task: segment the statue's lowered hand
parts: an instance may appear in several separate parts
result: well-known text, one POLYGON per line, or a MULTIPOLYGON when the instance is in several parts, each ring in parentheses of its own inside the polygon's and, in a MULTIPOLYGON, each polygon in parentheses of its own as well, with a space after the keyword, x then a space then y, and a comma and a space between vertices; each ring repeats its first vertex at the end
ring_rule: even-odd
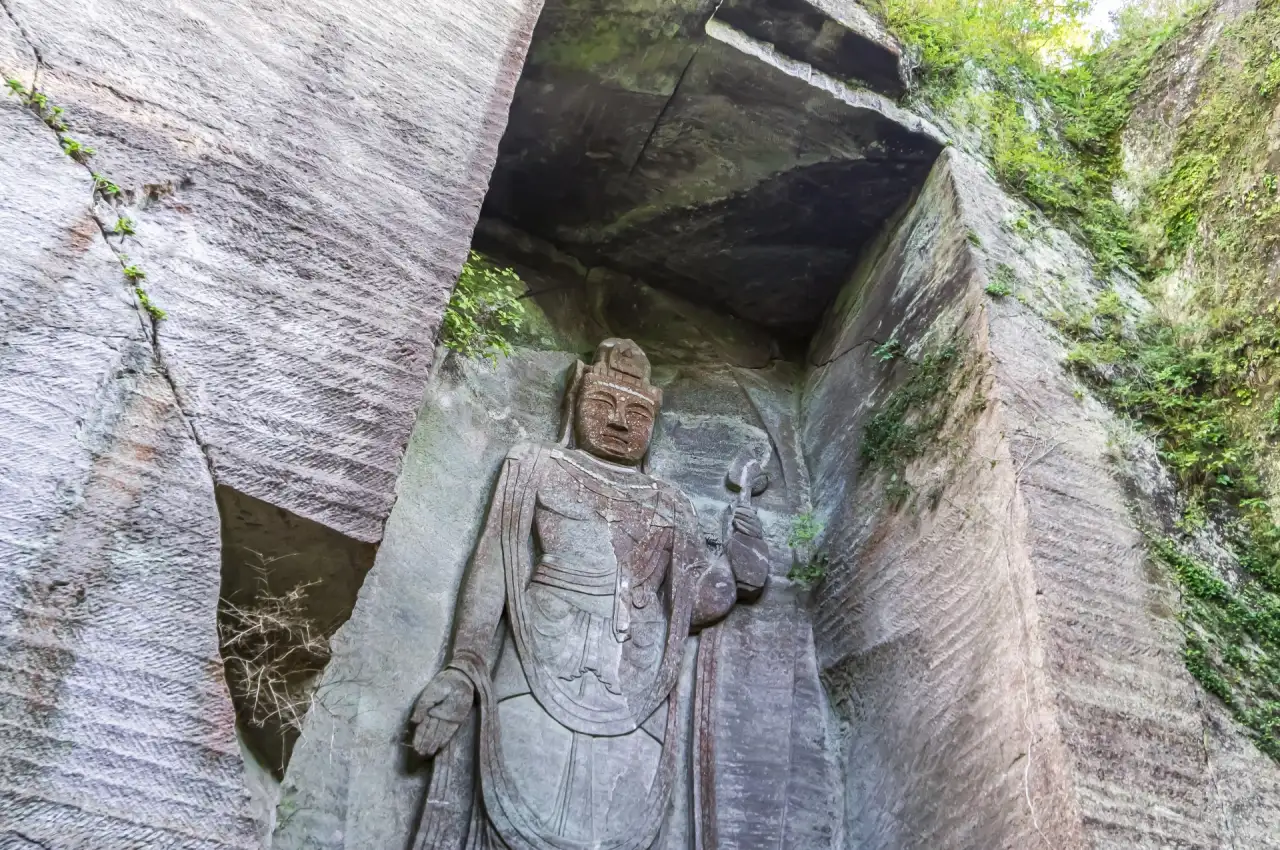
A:
POLYGON ((448 743, 471 711, 474 699, 474 688, 470 680, 461 672, 449 667, 436 675, 418 697, 409 720, 415 727, 412 738, 412 748, 422 756, 433 756, 448 743))

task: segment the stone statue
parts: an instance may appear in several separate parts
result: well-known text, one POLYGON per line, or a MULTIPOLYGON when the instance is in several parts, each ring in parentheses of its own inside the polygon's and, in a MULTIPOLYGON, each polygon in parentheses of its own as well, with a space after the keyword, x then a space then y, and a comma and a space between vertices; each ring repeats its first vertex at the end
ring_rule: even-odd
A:
POLYGON ((559 444, 520 443, 509 451, 458 601, 454 641, 448 662, 421 693, 411 715, 412 745, 419 754, 434 757, 431 786, 414 847, 418 850, 595 850, 647 850, 660 842, 679 770, 688 771, 688 713, 677 688, 688 636, 726 616, 738 600, 758 597, 768 579, 768 551, 750 497, 735 502, 723 554, 713 555, 703 539, 688 496, 644 471, 662 392, 650 382, 650 365, 644 352, 631 340, 609 339, 600 344, 590 368, 579 362, 565 398, 565 427, 559 444))

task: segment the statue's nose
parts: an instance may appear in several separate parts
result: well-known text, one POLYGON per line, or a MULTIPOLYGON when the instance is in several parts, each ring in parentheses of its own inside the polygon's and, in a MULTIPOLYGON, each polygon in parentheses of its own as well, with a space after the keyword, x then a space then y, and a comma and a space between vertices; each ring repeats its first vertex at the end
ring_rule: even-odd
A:
POLYGON ((624 412, 618 409, 614 409, 611 413, 607 424, 610 429, 625 432, 629 430, 626 420, 624 412))

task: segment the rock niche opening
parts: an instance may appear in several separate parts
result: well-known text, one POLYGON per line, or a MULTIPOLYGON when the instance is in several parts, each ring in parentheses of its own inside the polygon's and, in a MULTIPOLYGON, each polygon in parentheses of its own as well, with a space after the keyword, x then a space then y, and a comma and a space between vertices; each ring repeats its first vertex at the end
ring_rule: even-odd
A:
POLYGON ((324 696, 315 689, 330 656, 329 640, 350 615, 363 580, 373 564, 378 546, 350 538, 324 525, 225 486, 215 488, 222 526, 222 579, 218 613, 218 629, 227 683, 236 709, 238 735, 259 770, 250 770, 250 779, 264 772, 278 779, 284 774, 307 712, 324 696))

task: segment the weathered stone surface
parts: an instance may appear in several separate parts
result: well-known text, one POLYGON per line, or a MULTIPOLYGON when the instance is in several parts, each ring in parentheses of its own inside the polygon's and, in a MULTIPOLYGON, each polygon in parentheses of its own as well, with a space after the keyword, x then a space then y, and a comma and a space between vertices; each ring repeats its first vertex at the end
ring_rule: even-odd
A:
MULTIPOLYGON (((590 265, 605 264, 697 303, 727 311, 784 334, 804 334, 815 325, 862 248, 917 187, 943 144, 930 125, 875 93, 849 85, 786 53, 787 44, 767 44, 723 22, 702 2, 667 4, 661 9, 596 9, 595 4, 569 1, 551 3, 539 24, 528 66, 517 91, 485 212, 564 247, 590 265)), ((735 6, 733 21, 759 21, 767 10, 735 6)), ((828 19, 812 10, 805 20, 828 19)))
POLYGON ((75 10, 34 0, 13 0, 4 4, 40 54, 39 88, 68 110, 74 137, 98 150, 91 166, 125 188, 139 235, 121 246, 146 273, 151 296, 170 316, 161 329, 160 350, 213 466, 216 481, 365 541, 378 541, 390 505, 399 462, 427 379, 438 321, 467 248, 539 3, 533 0, 486 3, 240 3, 134 4, 112 0, 75 10))
MULTIPOLYGON (((218 516, 205 459, 156 359, 145 321, 92 215, 90 174, 63 154, 52 131, 10 97, 0 102, 0 232, 6 266, 0 296, 0 695, 0 846, 56 848, 248 848, 255 845, 234 733, 234 719, 222 677, 214 630, 219 570, 218 516)), ((13 33, 11 20, 0 15, 0 36, 13 33)), ((34 63, 14 72, 30 80, 34 63)))
POLYGON ((404 846, 414 832, 428 775, 410 760, 404 738, 409 710, 420 690, 444 659, 458 586, 481 524, 500 462, 512 444, 531 439, 554 439, 559 425, 559 390, 572 356, 548 351, 502 360, 497 369, 452 358, 439 370, 407 453, 396 505, 374 567, 364 583, 354 611, 333 642, 333 656, 285 777, 274 848, 371 847, 404 846))
POLYGON ((701 650, 712 657, 699 659, 698 684, 707 697, 695 707, 695 722, 705 720, 709 727, 700 745, 706 748, 700 789, 714 811, 714 830, 704 830, 704 847, 810 850, 840 847, 843 808, 842 767, 837 761, 836 723, 830 717, 816 662, 808 611, 792 588, 777 586, 759 604, 735 611, 726 623, 701 634, 701 650))
POLYGON ((1277 846, 1242 811, 1275 821, 1268 795, 1280 772, 1263 758, 1236 759, 1249 745, 1206 701, 1184 666, 1175 591, 1151 566, 1107 454, 1111 416, 1087 397, 1078 402, 1048 324, 1015 299, 987 299, 981 289, 1000 262, 1011 266, 1030 305, 1089 289, 1088 259, 1076 248, 1017 243, 1000 224, 1017 209, 973 160, 955 151, 945 154, 910 213, 846 289, 828 331, 814 347, 804 442, 811 463, 814 503, 827 520, 833 571, 817 595, 816 642, 834 702, 848 719, 846 843, 857 847, 960 846, 1167 847, 1277 846), (885 502, 886 474, 869 475, 859 455, 861 432, 877 405, 910 374, 901 358, 885 366, 872 356, 873 347, 895 336, 913 356, 955 340, 960 360, 950 390, 933 401, 949 412, 925 455, 905 467, 914 494, 896 511, 885 502), (1222 782, 1225 770, 1241 770, 1237 781, 1222 782))

